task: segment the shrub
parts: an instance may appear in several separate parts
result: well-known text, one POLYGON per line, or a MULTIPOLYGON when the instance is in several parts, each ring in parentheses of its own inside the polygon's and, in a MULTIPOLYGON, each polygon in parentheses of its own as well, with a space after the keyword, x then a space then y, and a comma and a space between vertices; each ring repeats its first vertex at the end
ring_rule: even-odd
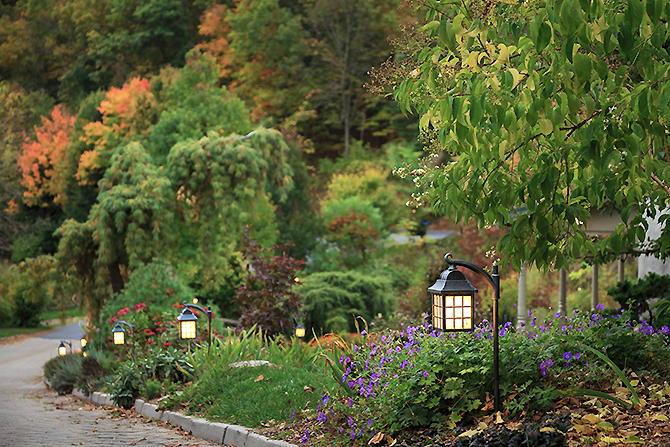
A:
POLYGON ((160 381, 152 379, 148 379, 145 383, 140 392, 141 396, 145 397, 146 399, 151 400, 161 395, 162 389, 162 384, 160 381))
POLYGON ((78 354, 68 354, 64 356, 58 356, 51 359, 44 365, 44 380, 51 389, 61 395, 70 394, 73 390, 81 381, 81 372, 82 356, 78 354))
POLYGON ((645 315, 649 317, 649 322, 653 324, 653 316, 650 310, 650 299, 659 298, 661 299, 670 297, 670 275, 659 275, 650 271, 645 278, 639 279, 634 283, 628 280, 621 281, 607 291, 623 308, 627 308, 631 310, 635 319, 640 319, 645 315))
POLYGON ((361 172, 353 173, 335 174, 328 186, 328 190, 321 206, 326 209, 330 203, 338 202, 351 198, 357 198, 370 201, 371 205, 380 211, 383 222, 383 226, 387 228, 393 226, 403 217, 409 217, 409 209, 405 207, 398 188, 389 180, 389 171, 384 171, 378 167, 369 167, 361 172))
POLYGON ((300 297, 293 289, 296 284, 296 276, 304 262, 290 257, 285 251, 286 245, 275 245, 270 249, 266 249, 248 235, 246 228, 243 236, 244 248, 244 254, 249 264, 249 272, 244 283, 236 292, 236 302, 240 305, 241 316, 237 327, 242 330, 257 326, 271 335, 291 332, 293 327, 293 320, 298 317, 300 306, 300 297))
POLYGON ((346 272, 326 272, 316 273, 303 278, 303 285, 300 292, 304 300, 304 310, 306 314, 306 327, 312 328, 318 333, 334 332, 339 333, 356 331, 356 323, 355 318, 359 316, 370 322, 377 314, 387 315, 395 308, 396 297, 393 291, 393 283, 387 276, 380 276, 368 275, 355 271, 346 272))
POLYGON ((140 390, 144 385, 145 381, 140 367, 132 362, 126 362, 119 367, 115 374, 113 381, 110 386, 110 393, 113 401, 116 405, 127 409, 131 408, 135 400, 139 395, 140 390))
POLYGON ((384 227, 381 215, 378 209, 374 207, 370 201, 355 197, 350 197, 337 201, 329 202, 323 206, 322 213, 327 229, 326 239, 330 242, 336 244, 344 255, 359 254, 364 258, 366 250, 373 247, 380 239, 384 227))

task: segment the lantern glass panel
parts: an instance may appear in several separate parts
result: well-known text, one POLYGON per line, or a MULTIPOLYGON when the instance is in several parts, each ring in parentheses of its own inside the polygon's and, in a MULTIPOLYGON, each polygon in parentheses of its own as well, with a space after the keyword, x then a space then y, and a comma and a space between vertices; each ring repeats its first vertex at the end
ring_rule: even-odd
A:
POLYGON ((180 337, 183 339, 196 339, 196 321, 180 321, 180 337))
POLYGON ((67 352, 66 347, 64 346, 59 346, 58 351, 58 355, 61 356, 65 356, 67 352))
POLYGON ((472 307, 473 299, 471 295, 449 295, 442 297, 434 293, 433 298, 433 325, 436 329, 449 330, 472 330, 472 318, 473 314, 472 307))
POLYGON ((86 347, 87 343, 87 340, 85 338, 81 338, 80 343, 82 348, 86 347))
POLYGON ((295 336, 301 338, 305 336, 305 328, 303 327, 297 327, 295 331, 295 336))
POLYGON ((113 343, 116 345, 121 345, 125 344, 125 334, 122 330, 117 332, 113 332, 113 343))
POLYGON ((433 294, 433 326, 438 329, 444 329, 443 324, 443 297, 437 294, 433 294))

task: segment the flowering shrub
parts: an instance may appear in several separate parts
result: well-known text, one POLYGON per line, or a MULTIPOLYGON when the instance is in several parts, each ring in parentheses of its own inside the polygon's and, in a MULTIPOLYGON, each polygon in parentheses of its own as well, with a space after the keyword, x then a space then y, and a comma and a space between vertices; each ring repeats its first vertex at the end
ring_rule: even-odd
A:
MULTIPOLYGON (((489 394, 492 389, 492 326, 485 320, 470 333, 437 333, 428 322, 399 331, 388 330, 368 337, 363 347, 354 345, 339 359, 346 396, 324 396, 317 412, 316 424, 352 439, 367 438, 378 432, 395 432, 406 427, 436 425, 454 426, 467 413, 473 414, 493 409, 489 394)), ((550 318, 540 323, 533 317, 527 330, 517 332, 509 322, 500 328, 500 376, 501 396, 505 410, 512 412, 529 411, 552 403, 554 399, 569 392, 578 383, 596 385, 614 377, 611 369, 589 351, 588 346, 605 353, 617 364, 636 370, 645 369, 666 378, 670 371, 670 329, 663 327, 657 330, 645 323, 638 324, 630 319, 629 312, 622 311, 608 318, 599 313, 575 313, 570 319, 550 318)))

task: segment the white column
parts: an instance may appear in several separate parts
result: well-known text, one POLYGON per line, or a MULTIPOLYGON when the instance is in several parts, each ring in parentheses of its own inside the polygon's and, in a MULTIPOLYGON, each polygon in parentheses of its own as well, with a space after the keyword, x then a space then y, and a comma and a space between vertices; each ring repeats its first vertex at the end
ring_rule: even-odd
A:
POLYGON ((519 274, 518 283, 518 292, 517 315, 517 328, 523 328, 527 323, 527 269, 528 265, 525 261, 521 266, 519 274))
POLYGON ((559 293, 558 291, 559 296, 558 311, 561 316, 567 316, 567 304, 566 306, 567 298, 567 271, 564 269, 560 269, 559 272, 559 293))

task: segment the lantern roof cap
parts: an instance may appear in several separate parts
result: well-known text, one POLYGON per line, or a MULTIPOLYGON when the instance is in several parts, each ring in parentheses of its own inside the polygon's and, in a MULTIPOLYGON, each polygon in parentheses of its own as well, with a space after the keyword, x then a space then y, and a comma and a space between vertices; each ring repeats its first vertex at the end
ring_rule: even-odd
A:
POLYGON ((431 293, 443 294, 474 293, 478 291, 467 279, 464 274, 453 265, 449 265, 449 268, 441 273, 435 284, 427 289, 431 293))
POLYGON ((198 319, 197 318, 191 310, 187 307, 183 309, 181 313, 178 317, 178 321, 195 321, 198 319))
POLYGON ((117 322, 112 330, 112 332, 124 332, 125 334, 125 329, 117 322))

